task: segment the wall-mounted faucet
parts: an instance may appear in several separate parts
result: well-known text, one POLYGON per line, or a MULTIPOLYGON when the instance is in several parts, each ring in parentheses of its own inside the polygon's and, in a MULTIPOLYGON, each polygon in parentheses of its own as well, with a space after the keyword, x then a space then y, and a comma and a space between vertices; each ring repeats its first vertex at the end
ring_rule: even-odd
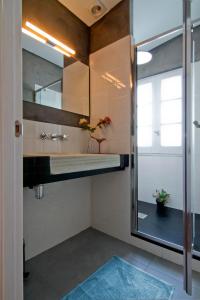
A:
POLYGON ((40 135, 40 138, 43 140, 50 140, 54 141, 59 140, 63 141, 68 139, 69 135, 65 134, 58 134, 54 133, 48 134, 44 132, 43 131, 40 135))

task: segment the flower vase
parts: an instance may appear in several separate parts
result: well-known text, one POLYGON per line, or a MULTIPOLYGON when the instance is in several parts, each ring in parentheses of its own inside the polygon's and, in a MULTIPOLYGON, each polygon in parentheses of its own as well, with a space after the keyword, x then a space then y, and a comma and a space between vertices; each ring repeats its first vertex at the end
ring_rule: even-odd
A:
POLYGON ((98 144, 98 152, 96 153, 101 154, 101 146, 102 142, 106 140, 105 138, 98 138, 91 135, 91 139, 94 139, 98 144))

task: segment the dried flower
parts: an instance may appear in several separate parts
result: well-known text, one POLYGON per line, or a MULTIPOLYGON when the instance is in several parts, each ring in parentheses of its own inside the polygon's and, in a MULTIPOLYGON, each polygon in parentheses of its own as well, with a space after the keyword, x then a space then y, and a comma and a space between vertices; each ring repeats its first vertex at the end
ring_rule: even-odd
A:
POLYGON ((99 119, 99 123, 98 121, 97 126, 100 128, 102 128, 102 124, 105 128, 106 127, 111 124, 111 120, 110 117, 107 116, 103 119, 99 119))
POLYGON ((110 117, 107 116, 103 119, 99 119, 99 120, 96 126, 91 126, 88 120, 83 118, 81 120, 80 118, 79 124, 81 128, 82 126, 82 129, 90 131, 92 133, 94 133, 95 132, 97 128, 102 128, 102 126, 106 127, 111 124, 111 120, 110 117))
POLYGON ((79 120, 79 125, 82 126, 89 124, 89 121, 87 119, 83 118, 79 120))

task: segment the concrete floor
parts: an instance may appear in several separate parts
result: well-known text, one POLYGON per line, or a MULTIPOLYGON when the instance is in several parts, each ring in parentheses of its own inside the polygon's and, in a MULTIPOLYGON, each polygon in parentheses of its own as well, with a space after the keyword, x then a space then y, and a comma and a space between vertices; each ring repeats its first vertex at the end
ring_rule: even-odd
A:
POLYGON ((74 237, 43 253, 28 261, 26 264, 27 271, 30 271, 30 276, 24 285, 24 300, 58 300, 95 271, 114 255, 118 255, 138 267, 157 277, 166 281, 174 285, 175 289, 173 300, 183 300, 187 299, 200 300, 200 274, 194 271, 193 290, 192 298, 186 295, 182 288, 182 267, 179 266, 157 257, 140 249, 134 247, 93 229, 88 229, 74 237))

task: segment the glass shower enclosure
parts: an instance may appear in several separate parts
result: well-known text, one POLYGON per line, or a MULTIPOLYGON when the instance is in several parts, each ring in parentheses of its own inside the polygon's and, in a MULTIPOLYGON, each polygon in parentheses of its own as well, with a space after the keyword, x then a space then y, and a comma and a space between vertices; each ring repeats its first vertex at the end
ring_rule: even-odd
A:
POLYGON ((135 32, 134 58, 134 85, 133 118, 133 137, 134 143, 133 150, 134 164, 132 182, 133 199, 132 208, 132 234, 146 240, 183 254, 184 260, 184 286, 187 293, 192 293, 192 257, 200 258, 200 139, 200 9, 200 0, 175 0, 171 6, 169 2, 165 8, 164 1, 150 0, 152 1, 135 0, 134 6, 136 23, 134 27, 141 30, 143 21, 148 18, 149 22, 149 27, 140 32, 135 32), (145 5, 150 5, 145 12, 141 10, 145 5), (160 22, 160 27, 156 26, 160 22))

